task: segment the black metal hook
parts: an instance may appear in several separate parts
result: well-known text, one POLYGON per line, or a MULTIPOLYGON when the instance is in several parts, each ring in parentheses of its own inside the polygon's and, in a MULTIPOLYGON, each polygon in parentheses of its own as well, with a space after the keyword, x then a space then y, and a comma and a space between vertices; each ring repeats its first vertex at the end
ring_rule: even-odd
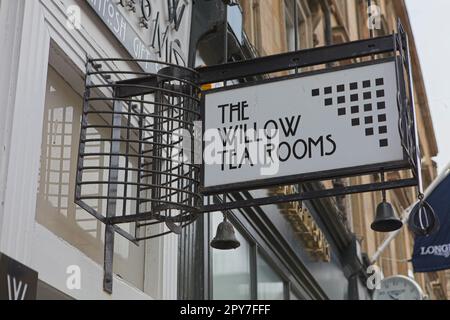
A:
POLYGON ((408 223, 410 230, 417 236, 429 236, 435 233, 439 230, 440 226, 439 219, 431 205, 426 201, 422 198, 418 203, 411 211, 408 223))

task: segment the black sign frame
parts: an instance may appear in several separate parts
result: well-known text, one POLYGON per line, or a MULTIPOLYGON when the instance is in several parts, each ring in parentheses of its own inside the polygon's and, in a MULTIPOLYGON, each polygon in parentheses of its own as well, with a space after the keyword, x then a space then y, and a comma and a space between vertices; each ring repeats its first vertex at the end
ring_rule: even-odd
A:
MULTIPOLYGON (((393 161, 339 169, 287 176, 268 178, 239 183, 226 184, 210 187, 202 187, 200 191, 205 195, 210 195, 221 194, 225 192, 232 192, 252 190, 282 185, 310 182, 313 181, 334 179, 382 172, 406 169, 410 169, 410 164, 407 153, 403 149, 403 159, 399 161, 393 161)), ((202 136, 205 137, 205 101, 208 94, 219 92, 224 92, 242 88, 277 82, 333 72, 353 69, 368 66, 382 64, 388 62, 397 62, 397 69, 401 67, 401 62, 400 58, 389 57, 387 58, 343 66, 308 72, 250 82, 243 83, 204 91, 201 101, 202 127, 202 136)), ((204 186, 205 168, 203 164, 201 174, 201 185, 204 186)), ((406 93, 400 87, 398 93, 404 98, 406 93)), ((205 149, 203 142, 203 150, 205 149)))
MULTIPOLYGON (((386 190, 409 187, 417 187, 419 194, 423 193, 419 145, 413 91, 412 69, 408 36, 398 20, 398 32, 387 36, 304 50, 214 66, 203 67, 197 69, 200 75, 199 84, 206 84, 234 80, 238 80, 242 82, 255 76, 263 76, 271 73, 319 65, 345 60, 366 57, 373 57, 369 64, 379 63, 385 59, 375 59, 376 55, 387 54, 397 61, 396 65, 397 87, 398 92, 397 103, 401 111, 399 128, 401 135, 404 157, 403 161, 391 163, 379 164, 312 174, 267 179, 205 188, 203 183, 200 191, 206 196, 286 185, 307 182, 318 182, 337 178, 350 177, 372 174, 379 174, 383 175, 388 172, 403 170, 411 170, 411 177, 365 184, 345 186, 286 195, 280 195, 249 199, 232 202, 206 205, 201 208, 201 212, 210 212, 228 210, 296 201, 310 200, 328 197, 386 190)), ((301 77, 305 75, 295 75, 273 79, 240 84, 236 87, 241 87, 274 81, 283 80, 290 77, 301 77)), ((328 68, 318 72, 330 72, 351 67, 328 68)), ((214 89, 210 92, 226 90, 237 86, 231 86, 226 88, 214 89)), ((202 113, 204 116, 204 97, 202 97, 202 113)), ((202 183, 204 180, 204 168, 202 168, 202 183)), ((363 65, 359 63, 356 67, 363 65)))

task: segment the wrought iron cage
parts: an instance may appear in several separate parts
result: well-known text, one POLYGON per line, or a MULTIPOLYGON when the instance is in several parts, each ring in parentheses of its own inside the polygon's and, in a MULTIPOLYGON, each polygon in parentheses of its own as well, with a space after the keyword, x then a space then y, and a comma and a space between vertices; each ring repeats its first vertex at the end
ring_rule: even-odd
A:
POLYGON ((76 203, 104 222, 116 225, 123 223, 136 222, 136 233, 131 235, 117 229, 117 231, 131 240, 138 241, 159 235, 139 235, 139 229, 151 223, 166 223, 170 230, 179 233, 179 224, 185 224, 195 219, 200 197, 198 192, 199 182, 199 166, 186 159, 195 159, 194 140, 189 137, 194 135, 195 121, 200 120, 199 105, 200 88, 194 83, 196 72, 187 68, 151 61, 144 63, 153 63, 159 71, 153 74, 131 71, 105 71, 102 66, 112 62, 127 62, 123 59, 89 59, 87 63, 86 82, 80 141, 76 195, 76 203), (138 78, 129 78, 137 75, 142 76, 138 78), (106 205, 98 206, 103 201, 106 205))
POLYGON ((105 254, 106 287, 112 287, 112 265, 113 243, 108 237, 113 237, 116 232, 135 243, 173 232, 179 234, 182 227, 194 221, 197 216, 201 198, 199 193, 200 173, 199 165, 195 163, 195 141, 196 121, 200 121, 199 102, 200 89, 195 83, 196 71, 178 66, 154 61, 140 60, 139 63, 151 64, 154 72, 130 71, 128 64, 137 60, 117 59, 88 59, 86 66, 86 79, 78 159, 75 202, 106 225, 105 254), (166 225, 158 233, 149 234, 146 227, 158 224, 166 225), (122 228, 123 224, 128 224, 128 228, 122 228), (121 66, 128 69, 120 71, 121 66))

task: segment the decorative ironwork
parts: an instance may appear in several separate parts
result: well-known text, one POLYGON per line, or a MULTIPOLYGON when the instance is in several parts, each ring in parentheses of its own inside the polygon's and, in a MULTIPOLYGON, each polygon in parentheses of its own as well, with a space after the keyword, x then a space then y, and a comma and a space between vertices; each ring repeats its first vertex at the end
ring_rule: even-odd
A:
POLYGON ((115 232, 136 243, 173 232, 179 234, 182 227, 195 220, 202 199, 198 191, 200 167, 194 163, 195 155, 194 138, 196 121, 200 120, 199 105, 200 88, 195 84, 197 73, 193 70, 165 63, 143 60, 138 62, 152 64, 152 69, 160 71, 154 73, 118 70, 120 66, 126 68, 127 64, 137 60, 115 59, 88 59, 86 66, 86 82, 80 138, 75 200, 78 205, 106 224, 105 257, 105 291, 112 291, 112 261, 113 243, 111 239, 115 232), (149 235, 146 226, 164 224, 168 228, 159 228, 160 232, 149 235), (122 228, 123 224, 128 224, 128 228, 122 228))
MULTIPOLYGON (((194 158, 194 141, 186 142, 186 132, 193 137, 196 121, 200 120, 199 107, 199 88, 194 82, 196 75, 195 71, 177 66, 148 61, 162 66, 157 74, 128 71, 106 71, 102 68, 103 64, 125 62, 118 59, 90 59, 87 64, 86 87, 82 120, 76 198, 77 203, 103 221, 115 224, 137 222, 137 230, 148 223, 138 223, 142 221, 166 222, 174 229, 174 224, 190 222, 194 219, 201 198, 198 192, 199 182, 199 166, 190 161, 182 161, 190 156, 185 152, 192 152, 190 159, 194 158), (103 211, 89 204, 90 200, 98 201, 106 200, 107 205, 103 211), (105 185, 109 189, 104 196, 100 193, 90 194, 89 189, 101 190, 105 185), (126 79, 127 76, 144 75, 149 78, 126 79), (92 178, 90 172, 96 172, 96 177, 92 178)), ((128 235, 138 241, 148 238, 138 235, 128 235)))
POLYGON ((413 173, 417 175, 416 177, 421 180, 420 159, 421 158, 417 138, 412 81, 412 72, 410 64, 409 50, 407 36, 400 22, 398 25, 398 33, 394 35, 394 51, 399 53, 396 66, 397 86, 399 89, 397 97, 397 103, 399 114, 399 131, 403 148, 412 167, 414 168, 413 173))
MULTIPOLYGON (((422 194, 421 166, 413 94, 411 65, 407 37, 400 24, 399 32, 390 36, 313 49, 202 68, 195 70, 161 62, 138 59, 87 59, 86 78, 75 193, 75 202, 106 225, 105 233, 104 290, 112 293, 112 266, 115 232, 136 243, 173 232, 179 234, 184 226, 194 221, 199 214, 209 212, 276 204, 283 204, 282 211, 292 221, 314 255, 326 262, 330 259, 327 241, 307 212, 294 204, 299 201, 414 186, 418 186, 418 193, 422 194), (406 161, 367 168, 360 173, 383 173, 407 169, 413 173, 411 177, 365 184, 339 185, 329 189, 298 190, 285 185, 354 176, 359 173, 349 169, 332 176, 328 173, 317 173, 313 179, 306 177, 301 181, 277 180, 277 189, 266 197, 258 198, 246 197, 237 201, 204 205, 200 186, 201 164, 201 148, 196 150, 196 139, 200 134, 200 129, 195 125, 202 120, 200 111, 201 85, 239 79, 251 79, 254 75, 263 76, 270 73, 326 64, 338 61, 378 55, 395 56, 398 93, 399 129, 406 161), (162 225, 156 233, 148 234, 147 226, 162 225), (149 72, 135 71, 139 69, 153 70, 149 72)), ((221 191, 234 193, 238 189, 221 191)))

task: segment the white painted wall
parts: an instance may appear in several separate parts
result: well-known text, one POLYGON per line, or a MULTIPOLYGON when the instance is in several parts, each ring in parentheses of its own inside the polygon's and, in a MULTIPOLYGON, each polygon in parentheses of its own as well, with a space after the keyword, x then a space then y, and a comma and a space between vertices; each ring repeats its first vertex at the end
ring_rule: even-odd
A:
POLYGON ((113 282, 113 295, 108 295, 103 290, 103 268, 85 256, 83 253, 56 236, 45 228, 36 223, 33 245, 33 250, 31 267, 39 272, 39 279, 76 299, 83 300, 98 300, 102 299, 127 300, 144 300, 152 299, 150 296, 137 289, 115 276, 113 282), (81 271, 81 289, 70 290, 66 285, 68 277, 67 268, 72 265, 79 266, 81 271))
POLYGON ((2 11, 2 39, 1 43, 7 45, 2 48, 1 65, 2 74, 1 87, 1 111, 5 116, 2 126, 2 140, 3 150, 0 173, 2 201, 0 227, 0 250, 25 264, 29 265, 31 261, 31 244, 33 240, 35 222, 34 217, 36 201, 37 176, 39 164, 40 150, 40 139, 36 133, 42 131, 42 110, 44 98, 48 56, 49 34, 42 15, 42 9, 38 1, 4 1, 2 11))
MULTIPOLYGON (((36 222, 35 216, 41 144, 47 70, 52 41, 63 51, 52 55, 50 63, 62 74, 67 74, 66 82, 73 83, 75 92, 82 93, 83 89, 79 83, 83 76, 86 54, 96 57, 117 57, 126 56, 125 52, 115 40, 104 25, 83 1, 67 0, 2 0, 0 14, 0 41, 2 48, 0 55, 0 136, 0 251, 37 270, 41 280, 69 295, 77 299, 170 299, 176 299, 177 289, 177 237, 166 238, 147 244, 146 250, 149 254, 146 264, 145 283, 146 294, 116 277, 114 279, 114 293, 110 296, 104 293, 102 287, 103 272, 102 266, 89 259, 81 252, 36 222), (74 4, 80 5, 82 12, 82 29, 70 31, 66 27, 66 8, 74 4), (82 273, 82 285, 80 290, 72 291, 66 288, 67 267, 73 264, 80 265, 82 273)), ((132 68, 122 65, 120 69, 132 68)))

